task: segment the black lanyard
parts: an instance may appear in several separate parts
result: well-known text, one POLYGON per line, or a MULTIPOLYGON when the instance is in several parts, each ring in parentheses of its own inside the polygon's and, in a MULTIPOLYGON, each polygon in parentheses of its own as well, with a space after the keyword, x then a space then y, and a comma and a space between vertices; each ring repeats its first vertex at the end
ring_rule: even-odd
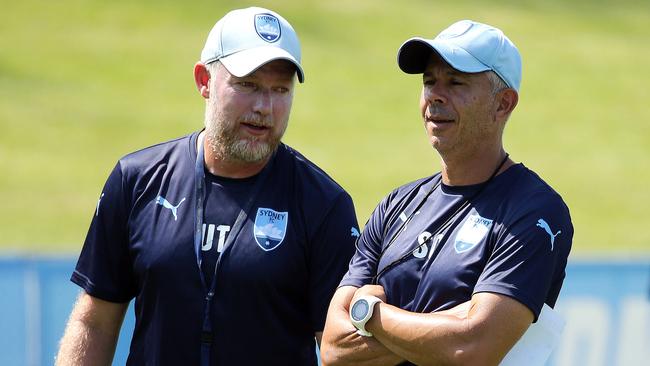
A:
POLYGON ((213 338, 211 315, 211 303, 215 293, 217 272, 222 258, 235 239, 238 235, 246 219, 255 199, 273 164, 275 152, 271 157, 270 160, 262 170, 255 183, 247 201, 240 211, 236 220, 223 246, 221 253, 219 253, 215 264, 214 273, 211 283, 208 288, 201 266, 202 259, 201 250, 203 235, 205 190, 205 178, 204 165, 205 165, 203 140, 197 135, 198 144, 195 168, 195 212, 194 247, 202 286, 205 292, 205 299, 204 316, 201 335, 201 366, 208 366, 210 362, 210 351, 213 338))
MULTIPOLYGON (((490 183, 507 160, 509 156, 506 152, 506 155, 487 180, 481 184, 477 191, 468 198, 462 201, 460 205, 456 209, 445 221, 434 230, 431 226, 426 230, 432 233, 430 237, 421 245, 426 245, 428 241, 433 239, 441 232, 449 228, 454 222, 458 214, 468 207, 472 200, 479 196, 490 183)), ((405 231, 407 223, 413 218, 415 213, 421 208, 431 194, 441 185, 442 178, 441 175, 433 186, 425 195, 408 217, 402 224, 396 233, 382 250, 377 260, 377 267, 381 259, 390 246, 394 243, 401 233, 405 231)), ((386 272, 406 260, 412 252, 411 247, 409 250, 396 260, 387 265, 372 278, 372 284, 378 284, 379 277, 386 272)), ((439 248, 430 248, 437 251, 429 257, 432 258, 439 252, 439 248)))

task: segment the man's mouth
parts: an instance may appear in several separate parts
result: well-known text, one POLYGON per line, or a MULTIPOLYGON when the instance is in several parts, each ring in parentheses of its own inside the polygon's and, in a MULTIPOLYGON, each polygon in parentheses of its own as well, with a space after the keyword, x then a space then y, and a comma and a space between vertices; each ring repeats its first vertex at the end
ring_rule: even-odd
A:
POLYGON ((242 125, 246 127, 251 130, 260 132, 268 130, 271 127, 263 124, 262 124, 250 122, 242 122, 242 125))
POLYGON ((425 122, 430 122, 436 124, 440 124, 451 123, 455 122, 455 120, 450 118, 435 116, 425 116, 425 122))

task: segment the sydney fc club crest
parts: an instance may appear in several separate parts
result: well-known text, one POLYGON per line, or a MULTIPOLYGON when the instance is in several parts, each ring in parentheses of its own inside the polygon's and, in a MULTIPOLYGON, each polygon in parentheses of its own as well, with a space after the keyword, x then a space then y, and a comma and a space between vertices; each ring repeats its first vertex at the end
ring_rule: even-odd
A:
POLYGON ((259 247, 266 251, 270 251, 278 247, 283 242, 286 233, 288 218, 288 212, 280 212, 267 208, 263 208, 259 207, 257 211, 254 226, 254 237, 259 247))
POLYGON ((281 29, 279 21, 276 17, 270 14, 257 14, 254 18, 255 28, 256 32, 261 38, 270 43, 276 42, 280 38, 281 34, 281 29))
POLYGON ((470 215, 465 222, 457 234, 454 245, 455 253, 463 253, 473 248, 486 237, 492 226, 493 220, 484 218, 479 215, 470 215))

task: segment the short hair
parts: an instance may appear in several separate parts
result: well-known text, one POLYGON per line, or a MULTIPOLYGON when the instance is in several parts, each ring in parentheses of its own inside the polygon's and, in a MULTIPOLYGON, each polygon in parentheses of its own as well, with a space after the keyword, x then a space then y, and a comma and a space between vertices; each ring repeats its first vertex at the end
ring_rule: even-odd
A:
POLYGON ((486 74, 491 83, 492 89, 492 94, 495 95, 502 90, 508 88, 508 86, 502 78, 495 72, 491 70, 490 70, 486 72, 486 74))
POLYGON ((220 61, 218 60, 205 64, 205 66, 210 76, 210 79, 213 79, 212 78, 222 66, 220 61))

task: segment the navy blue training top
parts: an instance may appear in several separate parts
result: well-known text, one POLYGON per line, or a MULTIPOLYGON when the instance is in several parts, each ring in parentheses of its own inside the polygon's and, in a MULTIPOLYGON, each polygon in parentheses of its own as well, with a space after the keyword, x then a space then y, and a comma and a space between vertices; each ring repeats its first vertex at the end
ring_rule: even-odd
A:
POLYGON ((510 296, 530 308, 536 320, 544 303, 554 306, 562 285, 573 234, 573 229, 568 209, 559 195, 537 175, 522 164, 516 164, 495 178, 464 208, 458 211, 459 207, 480 189, 480 185, 462 186, 448 186, 441 184, 439 174, 410 183, 396 189, 381 201, 364 228, 348 271, 340 285, 362 286, 370 283, 378 273, 378 283, 384 287, 388 303, 409 311, 422 313, 448 309, 467 301, 477 292, 491 292, 510 296))
MULTIPOLYGON (((325 173, 292 148, 281 143, 270 163, 272 167, 262 183, 259 192, 235 241, 225 250, 217 274, 216 291, 211 309, 214 335, 211 351, 211 365, 315 365, 314 333, 323 330, 328 304, 354 252, 354 242, 358 233, 353 203, 349 195, 325 173)), ((141 150, 120 159, 108 179, 102 192, 72 280, 92 296, 111 302, 127 302, 135 297, 136 322, 127 365, 199 365, 205 291, 202 285, 193 242, 193 230, 195 211, 194 172, 197 133, 141 150)), ((215 177, 206 172, 206 198, 202 245, 203 269, 210 282, 218 254, 242 206, 259 176, 239 180, 215 177)))

